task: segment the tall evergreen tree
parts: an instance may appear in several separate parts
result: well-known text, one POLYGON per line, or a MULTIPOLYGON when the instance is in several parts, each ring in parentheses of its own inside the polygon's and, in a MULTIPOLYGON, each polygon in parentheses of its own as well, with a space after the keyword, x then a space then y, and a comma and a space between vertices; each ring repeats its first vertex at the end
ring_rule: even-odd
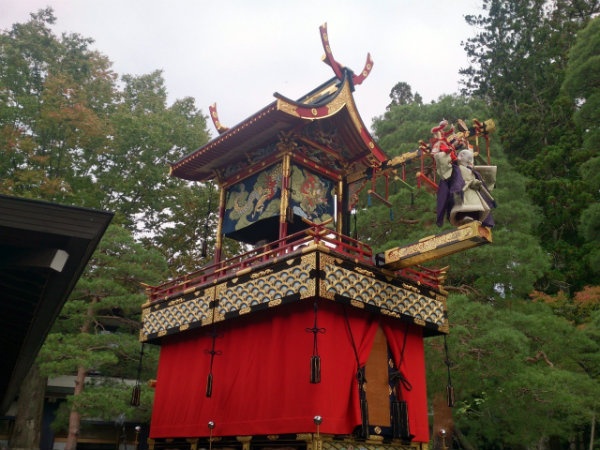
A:
POLYGON ((84 195, 73 196, 74 184, 89 183, 90 172, 97 164, 96 156, 105 151, 110 130, 107 118, 108 110, 115 100, 115 75, 110 69, 110 62, 103 56, 88 48, 92 41, 75 34, 56 37, 49 28, 55 21, 52 9, 45 9, 31 15, 31 20, 23 24, 16 24, 8 32, 0 34, 0 143, 4 151, 0 154, 0 192, 27 197, 44 199, 82 205, 84 195))
POLYGON ((167 258, 179 258, 171 266, 174 275, 192 271, 202 263, 202 248, 205 238, 202 230, 214 211, 208 211, 209 195, 214 206, 218 196, 211 187, 195 184, 169 176, 169 163, 176 161, 207 142, 209 137, 205 116, 196 107, 193 98, 180 99, 168 107, 165 81, 160 71, 140 76, 123 76, 124 86, 120 102, 111 116, 111 122, 114 135, 111 144, 111 151, 102 156, 101 164, 96 172, 97 183, 106 194, 102 207, 117 211, 117 221, 128 227, 148 246, 157 246, 167 258), (182 256, 192 254, 192 260, 182 256))
MULTIPOLYGON (((56 20, 50 8, 31 14, 31 20, 0 34, 0 162, 0 193, 116 211, 116 217, 64 308, 43 349, 40 360, 44 374, 76 375, 75 395, 69 397, 56 425, 69 431, 68 448, 74 448, 82 419, 93 417, 111 421, 117 416, 147 420, 151 393, 143 391, 143 405, 134 411, 126 405, 132 391, 119 380, 136 378, 140 346, 137 341, 140 307, 145 300, 141 283, 157 283, 167 278, 165 255, 194 255, 177 265, 176 270, 187 271, 199 265, 201 241, 198 230, 207 221, 185 222, 184 214, 208 217, 204 187, 169 178, 167 164, 206 142, 209 136, 205 118, 189 97, 167 106, 164 81, 160 72, 139 76, 125 76, 122 90, 117 88, 115 74, 108 59, 90 48, 92 40, 73 34, 56 37, 50 28, 56 20)), ((156 353, 147 349, 144 369, 155 371, 156 353)))
POLYGON ((413 94, 411 86, 405 82, 398 82, 392 89, 390 93, 390 97, 392 101, 388 107, 388 109, 395 105, 404 105, 414 103, 418 104, 422 104, 422 98, 419 93, 413 94))
POLYGON ((449 354, 445 356, 443 341, 439 338, 430 339, 427 346, 428 384, 432 393, 443 392, 447 383, 447 361, 451 366, 451 376, 456 402, 453 412, 456 430, 463 448, 495 449, 502 448, 584 448, 583 431, 588 429, 596 414, 600 392, 598 381, 600 343, 596 327, 580 329, 558 316, 544 302, 514 302, 510 309, 472 301, 465 296, 450 296, 448 310, 452 330, 447 339, 449 354))
MULTIPOLYGON (((496 225, 493 230, 493 244, 462 252, 430 264, 438 267, 451 265, 444 287, 450 292, 448 307, 451 330, 448 340, 451 371, 457 402, 454 410, 455 430, 463 448, 495 449, 537 445, 548 449, 551 441, 574 444, 584 430, 589 430, 596 410, 598 360, 593 354, 598 350, 592 322, 585 332, 575 327, 574 317, 587 322, 595 304, 593 291, 578 294, 588 309, 554 308, 552 302, 529 300, 537 281, 550 268, 550 261, 535 234, 543 215, 529 197, 527 177, 515 170, 506 158, 498 135, 491 134, 491 162, 498 167, 497 185, 493 193, 498 205, 493 212, 496 225)), ((392 209, 374 199, 366 209, 359 209, 357 220, 359 237, 380 251, 419 240, 423 237, 445 231, 449 226, 439 229, 435 224, 435 194, 426 188, 416 189, 415 173, 423 169, 416 160, 406 165, 406 180, 393 182, 389 192, 392 209)), ((427 140, 431 129, 442 117, 453 123, 460 118, 488 119, 491 114, 485 102, 472 98, 446 96, 429 105, 394 105, 373 124, 380 143, 388 155, 394 156, 415 150, 419 139, 427 140)), ((431 397, 444 392, 447 381, 447 358, 441 338, 427 339, 428 381, 431 397)), ((484 143, 480 141, 478 164, 487 164, 484 143)), ((369 205, 366 193, 361 205, 369 205)))
MULTIPOLYGON (((164 258, 155 250, 149 250, 134 241, 129 230, 111 224, 88 265, 85 273, 76 286, 47 339, 39 356, 41 370, 49 376, 76 374, 74 394, 54 424, 58 427, 68 425, 66 450, 75 450, 80 432, 82 417, 96 417, 113 418, 123 414, 130 420, 148 421, 150 409, 146 406, 145 411, 129 407, 131 387, 124 384, 124 379, 136 379, 137 375, 139 347, 139 308, 146 298, 139 284, 159 281, 165 276, 167 267, 164 258), (113 395, 119 391, 119 396, 107 397, 107 391, 113 395)), ((156 352, 146 352, 146 364, 156 360, 156 352)), ((150 377, 146 371, 142 376, 150 377)))
POLYGON ((515 168, 530 179, 527 191, 535 203, 540 206, 543 219, 539 223, 538 231, 543 247, 552 257, 552 268, 540 282, 540 287, 549 291, 564 289, 574 292, 590 281, 583 263, 582 240, 577 231, 581 214, 590 202, 590 197, 581 181, 579 167, 586 159, 578 150, 582 140, 581 130, 574 126, 572 119, 573 106, 561 94, 569 52, 577 33, 600 9, 598 1, 566 1, 548 2, 541 0, 483 0, 484 15, 466 16, 467 23, 477 29, 477 34, 463 45, 473 65, 462 71, 467 93, 484 98, 490 103, 492 113, 498 122, 505 151, 515 168))
POLYGON ((597 279, 600 269, 600 208, 600 156, 598 156, 598 144, 600 137, 600 18, 595 18, 577 35, 577 39, 570 51, 563 90, 575 107, 574 122, 582 133, 582 143, 580 148, 574 150, 577 159, 583 161, 579 168, 581 179, 580 189, 590 194, 584 199, 590 203, 582 206, 583 210, 579 218, 578 231, 583 243, 582 249, 585 255, 583 261, 589 275, 586 280, 597 279))

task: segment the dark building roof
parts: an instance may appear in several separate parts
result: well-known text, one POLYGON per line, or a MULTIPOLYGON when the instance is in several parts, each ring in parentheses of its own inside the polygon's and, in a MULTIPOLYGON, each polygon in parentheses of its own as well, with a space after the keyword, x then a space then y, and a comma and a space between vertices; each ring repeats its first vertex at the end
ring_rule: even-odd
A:
POLYGON ((84 269, 113 217, 113 213, 0 195, 0 347, 2 351, 2 363, 0 373, 0 413, 4 413, 16 396, 22 380, 27 373, 57 316, 84 269))

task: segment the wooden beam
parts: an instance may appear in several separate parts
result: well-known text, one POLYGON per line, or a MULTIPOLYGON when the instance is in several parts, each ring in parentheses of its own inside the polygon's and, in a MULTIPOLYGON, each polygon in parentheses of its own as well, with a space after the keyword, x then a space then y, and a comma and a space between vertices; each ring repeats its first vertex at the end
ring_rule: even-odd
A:
POLYGON ((456 229, 440 234, 426 237, 415 243, 400 247, 393 248, 386 251, 378 256, 379 265, 387 269, 396 270, 433 260, 482 245, 487 244, 492 242, 492 236, 490 228, 482 226, 481 222, 475 221, 461 226, 456 229))

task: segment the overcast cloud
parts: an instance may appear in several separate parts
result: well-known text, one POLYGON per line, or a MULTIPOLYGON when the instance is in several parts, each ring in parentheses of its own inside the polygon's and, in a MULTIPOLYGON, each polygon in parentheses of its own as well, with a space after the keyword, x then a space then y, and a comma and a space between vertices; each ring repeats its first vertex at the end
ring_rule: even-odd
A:
POLYGON ((320 39, 319 26, 327 22, 332 52, 337 61, 358 73, 363 67, 368 52, 375 62, 371 74, 355 91, 356 104, 365 124, 370 127, 372 118, 383 114, 390 101, 389 94, 393 86, 400 81, 406 82, 428 102, 435 100, 441 95, 459 91, 459 69, 469 65, 460 43, 475 33, 465 22, 464 15, 480 13, 481 0, 442 1, 438 0, 220 0, 0 0, 0 28, 6 30, 14 23, 27 21, 30 13, 47 6, 53 7, 57 21, 53 29, 56 33, 71 32, 94 39, 93 47, 110 58, 117 74, 146 74, 158 69, 163 70, 170 101, 190 95, 207 116, 209 104, 216 102, 222 124, 233 126, 273 101, 274 92, 296 99, 332 77, 334 72, 320 60, 324 53, 320 39))

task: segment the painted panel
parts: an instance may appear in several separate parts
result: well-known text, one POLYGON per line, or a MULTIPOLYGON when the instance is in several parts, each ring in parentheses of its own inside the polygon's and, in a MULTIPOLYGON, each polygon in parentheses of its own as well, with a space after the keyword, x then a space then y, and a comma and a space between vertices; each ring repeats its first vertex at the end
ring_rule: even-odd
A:
POLYGON ((315 223, 321 223, 333 217, 334 213, 334 199, 336 182, 323 177, 305 168, 296 165, 292 165, 291 170, 291 193, 289 202, 294 214, 315 223))
POLYGON ((223 233, 227 234, 240 230, 261 220, 279 216, 280 212, 282 174, 282 164, 276 164, 259 173, 245 179, 239 183, 232 185, 228 190, 226 197, 225 211, 223 219, 223 233))

